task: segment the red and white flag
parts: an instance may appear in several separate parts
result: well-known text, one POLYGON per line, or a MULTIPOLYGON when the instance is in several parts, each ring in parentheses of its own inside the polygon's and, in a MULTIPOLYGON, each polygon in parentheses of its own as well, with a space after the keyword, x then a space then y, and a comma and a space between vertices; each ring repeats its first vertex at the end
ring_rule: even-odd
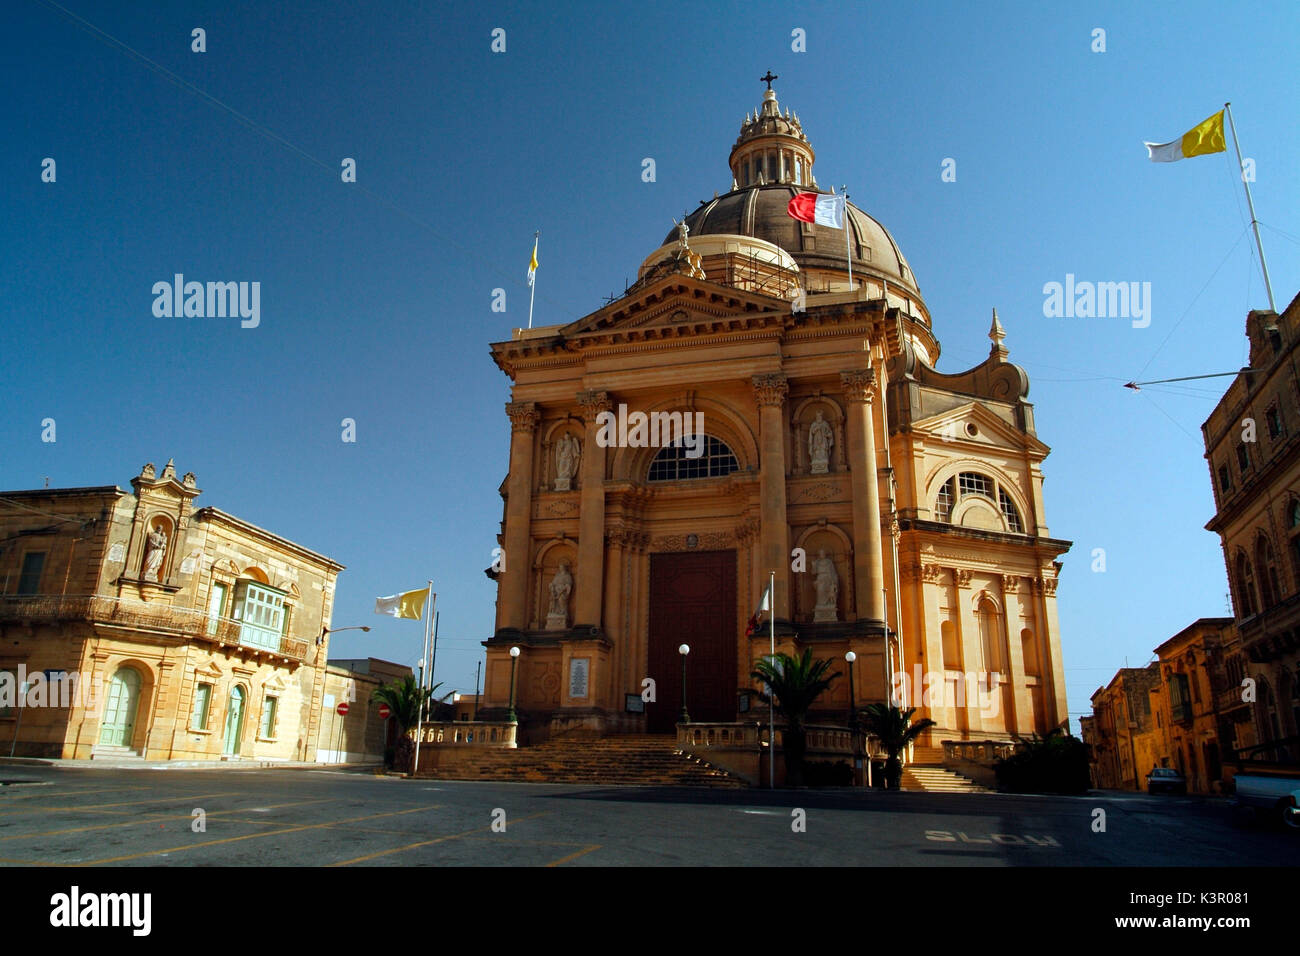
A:
POLYGON ((797 195, 790 200, 787 209, 789 215, 797 220, 839 228, 843 228, 846 197, 842 195, 805 192, 797 195))

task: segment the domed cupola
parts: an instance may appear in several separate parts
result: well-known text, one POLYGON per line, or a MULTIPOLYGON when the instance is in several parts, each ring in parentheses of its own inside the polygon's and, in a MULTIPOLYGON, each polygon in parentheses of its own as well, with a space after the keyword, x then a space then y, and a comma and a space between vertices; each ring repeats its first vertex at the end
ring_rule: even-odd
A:
POLYGON ((786 183, 815 187, 812 171, 814 152, 803 132, 799 118, 788 110, 782 115, 776 95, 770 84, 776 77, 770 73, 762 79, 769 84, 757 113, 746 113, 738 138, 730 153, 729 162, 737 189, 753 185, 786 183))

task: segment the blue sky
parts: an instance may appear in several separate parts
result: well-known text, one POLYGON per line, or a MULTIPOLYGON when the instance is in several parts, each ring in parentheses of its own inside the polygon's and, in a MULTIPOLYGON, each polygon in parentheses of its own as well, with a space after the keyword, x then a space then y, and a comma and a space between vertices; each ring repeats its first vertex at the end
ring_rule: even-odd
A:
POLYGON ((568 322, 598 308, 657 246, 681 212, 730 187, 726 159, 744 113, 761 103, 760 75, 771 68, 782 105, 797 110, 816 152, 819 183, 848 184, 853 200, 890 228, 914 268, 943 346, 940 370, 960 371, 985 357, 990 308, 998 307, 1013 359, 1029 370, 1040 438, 1054 448, 1045 465, 1047 520, 1054 536, 1073 540, 1058 593, 1071 713, 1125 661, 1134 666, 1195 617, 1226 614, 1226 579, 1217 537, 1202 529, 1214 507, 1199 429, 1228 379, 1133 394, 1123 381, 1229 371, 1245 363, 1244 314, 1266 304, 1232 152, 1164 166, 1147 162, 1142 140, 1170 141, 1232 100, 1244 153, 1256 162, 1254 193, 1279 309, 1300 291, 1299 87, 1289 44, 1300 31, 1295 4, 1096 4, 1055 11, 1039 4, 469 4, 213 3, 117 4, 64 0, 64 8, 238 113, 242 120, 39 0, 6 4, 1 33, 0 290, 4 307, 0 488, 126 484, 146 460, 194 471, 209 503, 342 561, 335 625, 373 625, 335 638, 332 654, 416 662, 421 626, 374 616, 373 598, 434 580, 442 613, 437 678, 467 690, 493 625, 495 589, 483 574, 496 541, 508 448, 508 381, 490 361, 487 347, 527 320, 525 269, 534 229, 542 230, 536 323, 568 322), (155 319, 151 286, 180 271, 191 279, 260 281, 261 325, 243 330, 237 319, 155 319), (1043 284, 1077 279, 1151 282, 1152 321, 1044 318, 1043 284), (340 181, 342 158, 357 159, 358 183, 340 181), (57 183, 40 182, 42 158, 57 160, 57 183), (207 53, 190 52, 193 27, 207 30, 207 53), (57 443, 39 440, 45 417, 57 420, 57 443), (656 159, 657 182, 641 182, 642 158, 656 159), (341 442, 342 418, 356 419, 357 442, 341 442), (490 311, 496 287, 507 289, 507 313, 490 311), (957 182, 940 181, 943 159, 956 159, 957 182), (495 27, 506 30, 506 53, 490 52, 495 27), (793 29, 806 30, 807 53, 791 51, 793 29), (1106 30, 1106 52, 1091 52, 1093 28, 1106 30), (1093 548, 1106 549, 1106 572, 1091 571, 1093 548))

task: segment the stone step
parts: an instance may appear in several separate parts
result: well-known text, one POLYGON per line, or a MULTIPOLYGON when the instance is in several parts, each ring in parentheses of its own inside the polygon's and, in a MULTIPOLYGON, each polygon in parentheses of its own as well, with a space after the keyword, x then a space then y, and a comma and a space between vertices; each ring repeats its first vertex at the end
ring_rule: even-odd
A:
POLYGON ((903 790, 926 792, 981 793, 993 792, 968 778, 940 766, 920 766, 913 764, 904 768, 901 784, 903 790))

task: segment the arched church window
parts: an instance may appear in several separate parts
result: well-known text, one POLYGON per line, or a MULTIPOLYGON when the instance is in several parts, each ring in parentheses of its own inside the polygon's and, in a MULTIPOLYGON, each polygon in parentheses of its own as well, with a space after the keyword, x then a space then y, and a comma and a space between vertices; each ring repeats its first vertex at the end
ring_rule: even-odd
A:
POLYGON ((1244 552, 1237 555, 1237 584, 1241 617, 1252 617, 1256 612, 1256 605, 1252 567, 1244 552))
POLYGON ((953 488, 953 479, 949 478, 941 485, 937 496, 935 512, 937 520, 946 522, 950 520, 951 512, 954 501, 953 488))
POLYGON ((1256 567, 1258 571, 1259 583, 1260 607, 1261 611, 1266 610, 1271 607, 1280 599, 1279 585, 1273 550, 1267 539, 1262 535, 1257 538, 1256 547, 1256 567))
POLYGON ((1009 531, 1016 533, 1023 533, 1023 527, 1019 513, 1014 503, 1004 490, 999 489, 998 495, 1000 507, 1008 526, 1009 531))
POLYGON ((702 440, 702 447, 698 444, 688 447, 680 441, 661 449, 650 464, 648 481, 675 481, 706 478, 723 477, 739 470, 738 459, 727 444, 712 436, 696 436, 702 440))

